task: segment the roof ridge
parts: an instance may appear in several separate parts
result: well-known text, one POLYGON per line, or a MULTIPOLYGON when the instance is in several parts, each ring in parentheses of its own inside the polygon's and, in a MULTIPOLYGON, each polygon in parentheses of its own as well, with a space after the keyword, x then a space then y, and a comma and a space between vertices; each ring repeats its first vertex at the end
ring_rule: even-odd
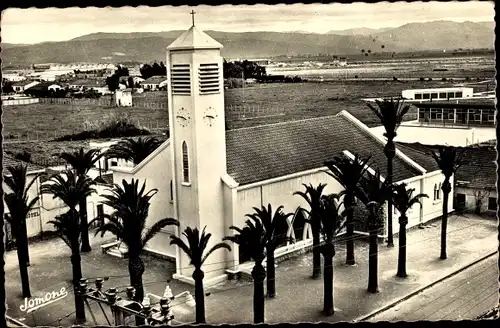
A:
POLYGON ((236 131, 245 130, 261 128, 262 127, 276 126, 302 122, 309 121, 324 119, 336 117, 341 113, 339 113, 332 115, 328 115, 310 118, 293 120, 282 122, 263 124, 249 127, 245 127, 233 129, 231 129, 225 132, 236 131))

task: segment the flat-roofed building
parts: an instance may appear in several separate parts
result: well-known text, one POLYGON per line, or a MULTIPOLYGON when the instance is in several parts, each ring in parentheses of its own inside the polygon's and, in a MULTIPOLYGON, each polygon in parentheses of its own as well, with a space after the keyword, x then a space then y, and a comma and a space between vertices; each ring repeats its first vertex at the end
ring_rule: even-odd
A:
POLYGON ((452 88, 440 88, 418 89, 411 89, 402 91, 402 97, 408 100, 433 101, 468 98, 473 97, 473 88, 459 87, 452 88))
POLYGON ((418 122, 424 125, 460 126, 466 126, 491 127, 495 128, 495 105, 492 103, 488 104, 484 103, 460 103, 438 102, 428 102, 424 103, 417 103, 413 104, 418 108, 418 122))

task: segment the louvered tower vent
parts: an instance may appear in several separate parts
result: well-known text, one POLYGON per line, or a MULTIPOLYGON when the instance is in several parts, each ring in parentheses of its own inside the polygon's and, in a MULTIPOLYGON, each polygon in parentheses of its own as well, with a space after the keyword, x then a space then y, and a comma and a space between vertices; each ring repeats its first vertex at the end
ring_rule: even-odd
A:
POLYGON ((190 64, 175 64, 172 66, 171 75, 172 93, 179 95, 190 95, 191 93, 190 64))
POLYGON ((200 64, 199 73, 199 87, 200 95, 211 94, 215 94, 220 93, 220 85, 219 66, 216 62, 215 64, 200 64))

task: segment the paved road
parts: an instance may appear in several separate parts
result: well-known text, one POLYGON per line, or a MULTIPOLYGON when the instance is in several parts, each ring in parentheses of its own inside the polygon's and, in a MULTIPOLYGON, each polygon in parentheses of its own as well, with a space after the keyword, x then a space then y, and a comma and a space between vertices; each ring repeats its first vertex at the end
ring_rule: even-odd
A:
POLYGON ((473 319, 495 306, 498 302, 498 274, 497 255, 488 258, 452 277, 424 291, 388 310, 368 320, 369 321, 410 321, 427 320, 431 321, 440 320, 460 320, 473 319))

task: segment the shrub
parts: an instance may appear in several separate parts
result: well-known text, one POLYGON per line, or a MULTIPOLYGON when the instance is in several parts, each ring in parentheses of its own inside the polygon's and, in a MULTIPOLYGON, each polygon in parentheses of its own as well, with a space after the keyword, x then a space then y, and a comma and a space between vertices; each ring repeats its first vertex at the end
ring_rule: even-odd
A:
POLYGON ((425 81, 425 78, 424 77, 420 77, 420 81, 425 81))
POLYGON ((20 153, 17 153, 13 156, 17 159, 26 162, 31 162, 31 154, 28 152, 24 150, 24 151, 20 153))
POLYGON ((79 133, 65 135, 61 137, 55 139, 55 141, 71 141, 93 139, 104 139, 108 138, 129 137, 143 135, 149 135, 151 134, 148 130, 139 128, 125 119, 120 119, 120 120, 109 122, 107 125, 100 129, 87 130, 79 133))
POLYGON ((448 78, 444 77, 440 80, 445 81, 447 81, 447 79, 448 78))
POLYGON ((244 83, 242 79, 234 78, 228 78, 226 82, 226 84, 229 89, 236 88, 241 88, 243 87, 244 83))
POLYGON ((398 78, 394 76, 393 75, 393 80, 396 81, 398 81, 398 78))
POLYGON ((429 76, 428 81, 432 81, 432 77, 431 79, 429 76))
POLYGON ((358 77, 358 75, 355 75, 356 80, 358 77))
POLYGON ((470 77, 466 76, 468 77, 465 77, 466 82, 467 81, 470 81, 470 77))

